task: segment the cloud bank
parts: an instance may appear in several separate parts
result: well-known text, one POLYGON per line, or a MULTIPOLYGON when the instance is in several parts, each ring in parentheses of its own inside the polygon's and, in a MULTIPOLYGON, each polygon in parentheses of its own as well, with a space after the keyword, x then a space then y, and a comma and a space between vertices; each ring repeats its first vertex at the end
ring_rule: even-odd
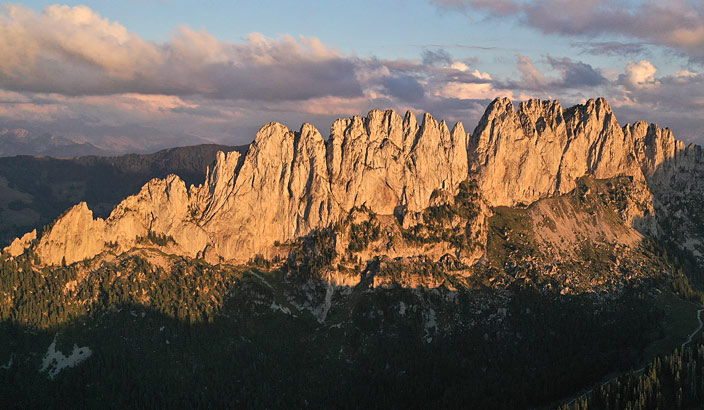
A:
MULTIPOLYGON (((519 54, 511 55, 506 70, 511 74, 493 75, 477 68, 478 58, 457 59, 442 46, 423 48, 416 59, 386 59, 345 54, 315 38, 285 35, 273 39, 254 32, 239 42, 221 41, 205 31, 179 27, 162 43, 151 42, 84 6, 49 6, 40 13, 22 6, 13 5, 0 8, 0 122, 0 126, 35 126, 43 123, 45 131, 65 133, 76 139, 117 151, 144 150, 207 140, 232 144, 248 143, 262 124, 277 120, 294 128, 304 121, 312 122, 324 132, 335 117, 362 114, 373 108, 430 112, 451 122, 462 120, 469 129, 475 125, 488 102, 501 95, 520 100, 530 98, 561 98, 565 105, 583 102, 587 97, 606 96, 616 108, 620 120, 657 119, 692 140, 704 136, 704 128, 696 118, 704 109, 704 78, 701 73, 685 70, 663 76, 650 60, 634 58, 623 67, 597 67, 574 58, 546 55, 537 58, 519 54)), ((576 6, 567 13, 616 32, 604 12, 616 15, 627 12, 601 1, 602 8, 564 0, 550 0, 539 5, 523 1, 503 0, 496 2, 436 0, 444 7, 480 10, 495 17, 515 17, 539 29, 571 35, 592 35, 594 29, 587 23, 569 27, 556 12, 537 18, 547 3, 555 7, 576 6)), ((698 22, 692 18, 678 28, 659 32, 670 46, 687 51, 692 38, 674 33, 697 33, 698 22)), ((590 42, 591 53, 615 53, 635 57, 644 49, 621 42, 590 42)), ((639 29, 643 41, 655 41, 653 36, 639 29)), ((685 13, 684 5, 672 9, 669 14, 685 13)), ((618 33, 637 33, 625 27, 618 33)))
POLYGON ((259 34, 251 34, 243 44, 220 42, 210 34, 180 27, 167 43, 160 45, 144 40, 116 22, 111 22, 84 6, 49 6, 40 15, 21 6, 5 6, 5 16, 0 22, 0 85, 5 90, 56 93, 67 95, 105 95, 123 93, 163 94, 184 96, 199 95, 215 98, 270 100, 284 99, 299 100, 332 95, 347 97, 361 96, 362 91, 355 77, 354 62, 344 58, 315 39, 286 36, 271 40, 259 34))

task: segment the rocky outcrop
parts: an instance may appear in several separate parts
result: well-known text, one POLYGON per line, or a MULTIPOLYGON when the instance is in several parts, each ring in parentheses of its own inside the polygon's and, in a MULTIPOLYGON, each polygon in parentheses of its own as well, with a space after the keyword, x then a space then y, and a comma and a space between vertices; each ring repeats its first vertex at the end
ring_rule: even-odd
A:
POLYGON ((655 124, 647 125, 646 121, 638 121, 633 124, 629 124, 624 127, 624 133, 628 138, 634 142, 634 150, 640 164, 643 174, 647 177, 651 177, 668 161, 674 158, 679 153, 685 149, 685 145, 682 141, 676 140, 672 132, 668 127, 664 129, 655 124))
POLYGON ((329 144, 329 169, 332 194, 344 210, 364 204, 378 214, 392 214, 397 206, 402 206, 411 211, 419 212, 426 207, 434 189, 455 189, 460 182, 467 178, 467 150, 468 136, 459 122, 451 131, 444 121, 439 123, 429 114, 425 114, 421 125, 409 111, 403 119, 392 111, 372 111, 365 120, 358 117, 336 121, 332 126, 329 144))
POLYGON ((3 249, 3 251, 13 257, 19 256, 24 253, 27 248, 30 247, 32 242, 36 239, 37 235, 36 229, 32 230, 32 231, 25 234, 20 238, 15 238, 11 244, 3 249))
POLYGON ((704 210, 701 205, 704 201, 704 153, 700 147, 695 145, 685 146, 683 142, 676 140, 668 128, 663 129, 654 124, 647 125, 643 121, 624 127, 626 132, 631 132, 636 143, 636 151, 653 197, 654 212, 658 229, 655 236, 669 245, 674 245, 690 257, 680 255, 681 259, 690 258, 701 270, 704 266, 704 210))
POLYGON ((70 209, 55 222, 53 226, 43 233, 36 248, 37 253, 43 263, 56 264, 63 262, 70 263, 91 257, 105 250, 121 253, 141 244, 149 243, 162 246, 171 253, 193 257, 208 244, 208 234, 194 220, 190 211, 189 194, 182 180, 174 174, 164 179, 153 179, 144 186, 138 194, 128 197, 118 205, 107 219, 95 218, 84 201, 70 209))

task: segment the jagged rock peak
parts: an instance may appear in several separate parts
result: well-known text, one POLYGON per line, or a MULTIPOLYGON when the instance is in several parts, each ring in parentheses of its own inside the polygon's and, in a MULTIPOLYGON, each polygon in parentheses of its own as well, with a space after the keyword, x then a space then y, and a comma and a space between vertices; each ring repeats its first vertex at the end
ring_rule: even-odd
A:
POLYGON ((485 111, 485 116, 494 112, 515 112, 514 106, 511 100, 507 97, 497 97, 491 102, 485 111))
POLYGON ((87 255, 94 255, 102 251, 104 246, 103 235, 103 219, 94 220, 92 211, 87 206, 86 202, 81 202, 68 210, 62 217, 58 218, 49 231, 43 234, 37 247, 37 253, 43 262, 57 265, 63 261, 70 263, 83 259, 87 255))
POLYGON ((404 119, 404 126, 405 128, 409 128, 413 127, 418 124, 417 123, 417 119, 414 113, 409 110, 405 112, 404 119))
POLYGON ((37 230, 35 229, 25 234, 20 238, 15 238, 11 244, 3 249, 3 252, 5 252, 11 256, 14 257, 18 256, 25 252, 26 249, 31 246, 32 242, 37 238, 37 230))
POLYGON ((445 186, 452 190, 467 176, 467 136, 462 126, 456 126, 452 134, 444 122, 439 123, 429 114, 424 114, 421 125, 409 110, 403 119, 393 111, 372 110, 366 118, 356 117, 336 120, 331 129, 331 134, 327 144, 327 159, 333 197, 345 210, 364 203, 378 214, 392 214, 396 206, 403 205, 414 211, 421 210, 426 206, 433 190, 445 186))
POLYGON ((472 153, 471 168, 478 173, 480 186, 490 204, 511 206, 522 203, 531 203, 540 198, 559 193, 565 193, 574 188, 576 179, 587 174, 601 179, 621 175, 630 175, 642 179, 634 151, 632 139, 624 133, 618 124, 608 103, 602 97, 564 110, 558 100, 551 101, 531 100, 520 103, 516 111, 509 98, 496 98, 489 106, 471 137, 470 146, 472 153))
POLYGON ((612 114, 613 112, 610 105, 603 97, 601 97, 594 99, 589 99, 583 104, 578 104, 567 109, 568 112, 580 113, 584 115, 588 115, 595 114, 600 117, 608 114, 612 114))
POLYGON ((516 110, 512 101, 506 97, 497 97, 487 107, 479 123, 478 127, 489 123, 498 117, 501 120, 513 114, 524 115, 531 117, 536 116, 551 118, 577 115, 581 117, 595 115, 599 119, 603 119, 606 115, 613 114, 611 107, 605 99, 601 97, 587 100, 584 104, 580 104, 564 109, 559 100, 549 100, 531 99, 520 102, 516 110))
POLYGON ((540 118, 547 122, 551 126, 558 124, 564 121, 563 114, 564 110, 559 100, 546 101, 542 101, 538 99, 531 99, 520 103, 517 112, 521 115, 531 118, 533 123, 537 123, 540 118))
POLYGON ((270 122, 261 127, 257 133, 254 140, 250 146, 249 150, 250 152, 256 149, 260 149, 265 146, 270 145, 276 146, 277 144, 281 144, 283 139, 292 138, 292 132, 283 124, 276 122, 270 122))

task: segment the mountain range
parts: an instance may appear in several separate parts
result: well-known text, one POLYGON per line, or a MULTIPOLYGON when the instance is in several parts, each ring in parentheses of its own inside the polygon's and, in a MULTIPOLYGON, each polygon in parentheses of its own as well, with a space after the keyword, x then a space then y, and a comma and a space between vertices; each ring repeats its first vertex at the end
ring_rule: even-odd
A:
POLYGON ((66 121, 42 125, 26 121, 6 121, 0 124, 0 157, 8 157, 20 155, 38 155, 59 158, 73 158, 81 156, 112 156, 125 155, 129 153, 148 154, 171 147, 189 144, 208 145, 213 141, 194 135, 176 132, 165 132, 148 126, 132 125, 113 126, 101 125, 90 125, 74 121, 66 121))
MULTIPOLYGON (((584 178, 599 180, 628 177, 624 192, 609 194, 623 197, 616 214, 633 235, 659 236, 674 213, 670 208, 687 206, 671 185, 681 183, 684 189, 698 194, 698 178, 683 178, 683 174, 701 172, 701 149, 678 142, 669 130, 639 122, 621 128, 607 102, 601 98, 564 110, 558 101, 528 100, 515 109, 509 99, 498 99, 491 103, 471 136, 459 122, 452 129, 425 113, 420 124, 410 111, 403 118, 392 111, 371 111, 366 118, 356 117, 336 121, 327 140, 310 124, 304 124, 299 131, 291 131, 279 123, 264 125, 244 155, 241 150, 218 154, 203 183, 189 186, 176 175, 149 181, 138 193, 123 200, 106 219, 96 218, 84 202, 73 207, 41 234, 35 249, 44 264, 70 263, 92 258, 104 251, 108 242, 112 243, 111 252, 123 253, 137 246, 139 239, 149 234, 162 235, 173 239, 163 248, 167 253, 202 258, 211 263, 226 262, 243 263, 257 254, 269 258, 286 255, 282 245, 335 224, 364 207, 370 214, 392 218, 383 225, 387 229, 424 229, 424 213, 429 209, 452 205, 464 182, 471 182, 477 210, 471 223, 463 228, 477 239, 470 248, 458 249, 450 245, 437 254, 451 253, 470 266, 484 256, 487 221, 497 207, 540 208, 540 216, 554 220, 557 216, 541 208, 539 201, 573 192, 584 178)), ((702 239, 688 228, 683 244, 697 256, 701 254, 702 239)), ((389 257, 404 256, 392 240, 385 244, 389 257)))
POLYGON ((471 134, 459 123, 451 127, 427 113, 419 120, 410 112, 379 111, 334 121, 327 139, 309 123, 294 131, 278 123, 265 124, 248 147, 205 146, 165 151, 148 157, 32 159, 31 170, 76 169, 66 175, 93 173, 96 178, 75 182, 61 176, 19 179, 4 170, 5 188, 18 198, 40 198, 43 185, 32 188, 31 179, 78 187, 61 201, 53 200, 54 213, 70 200, 83 199, 42 228, 37 219, 25 222, 26 232, 4 248, 0 269, 0 329, 12 335, 0 348, 2 397, 13 397, 17 407, 43 407, 60 397, 70 397, 76 408, 93 408, 106 401, 116 407, 348 408, 697 408, 704 386, 697 381, 704 369, 700 306, 704 301, 703 155, 700 147, 679 142, 669 129, 643 122, 620 126, 609 104, 602 98, 564 109, 558 101, 528 100, 517 105, 502 97, 492 102, 471 134))

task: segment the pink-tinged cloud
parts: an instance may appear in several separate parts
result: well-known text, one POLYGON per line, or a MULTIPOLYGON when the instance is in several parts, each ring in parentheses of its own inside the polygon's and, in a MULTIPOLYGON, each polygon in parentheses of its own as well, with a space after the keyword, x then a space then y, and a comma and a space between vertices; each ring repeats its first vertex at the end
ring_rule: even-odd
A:
POLYGON ((254 33, 241 43, 221 42, 209 34, 184 27, 178 29, 167 43, 162 44, 146 41, 116 22, 111 22, 84 6, 49 6, 40 15, 22 6, 3 6, 0 17, 0 87, 7 90, 58 93, 69 95, 103 95, 125 93, 176 95, 201 95, 217 98, 260 100, 302 100, 327 96, 359 97, 362 92, 356 77, 354 60, 340 57, 337 52, 326 47, 317 39, 287 36, 271 39, 254 33))
POLYGON ((649 87, 657 85, 657 81, 655 76, 657 69, 650 61, 644 60, 636 62, 630 61, 626 67, 625 72, 621 77, 621 81, 629 88, 636 88, 649 87))
POLYGON ((519 55, 517 58, 517 68, 521 75, 521 86, 526 89, 539 90, 544 88, 548 85, 548 81, 542 73, 542 72, 535 67, 531 58, 527 56, 519 55))
MULTIPOLYGON (((2 6, 0 18, 0 122, 46 123, 50 132, 55 128, 104 148, 126 150, 182 144, 186 141, 216 141, 234 144, 248 143, 262 124, 276 120, 295 128, 305 120, 325 131, 335 117, 362 114, 374 108, 421 113, 427 111, 450 122, 463 121, 470 130, 479 120, 487 103, 495 97, 506 96, 520 100, 530 98, 561 98, 565 106, 603 95, 619 108, 619 120, 655 119, 688 135, 698 137, 703 109, 704 82, 700 73, 685 70, 663 77, 648 60, 639 60, 622 67, 596 67, 579 60, 547 55, 535 60, 519 54, 506 76, 477 70, 475 57, 456 62, 452 54, 442 49, 422 50, 417 59, 362 58, 344 54, 317 39, 284 35, 274 39, 253 32, 243 42, 223 42, 206 31, 180 27, 163 43, 148 42, 118 23, 105 18, 86 7, 50 6, 40 14, 22 6, 2 6)), ((515 0, 472 2, 446 0, 456 6, 478 8, 497 15, 529 19, 539 5, 515 0)), ((606 8, 595 11, 591 3, 581 2, 567 12, 591 19, 608 11, 624 11, 599 1, 606 8)), ((547 5, 572 5, 571 1, 548 0, 547 5)), ((601 44, 607 50, 621 49, 622 44, 601 44)), ((669 30, 680 44, 682 32, 669 30)), ((576 33, 588 33, 577 24, 576 33)), ((541 18, 560 20, 560 16, 545 16, 541 18)), ((693 23, 680 26, 686 32, 693 23)))

